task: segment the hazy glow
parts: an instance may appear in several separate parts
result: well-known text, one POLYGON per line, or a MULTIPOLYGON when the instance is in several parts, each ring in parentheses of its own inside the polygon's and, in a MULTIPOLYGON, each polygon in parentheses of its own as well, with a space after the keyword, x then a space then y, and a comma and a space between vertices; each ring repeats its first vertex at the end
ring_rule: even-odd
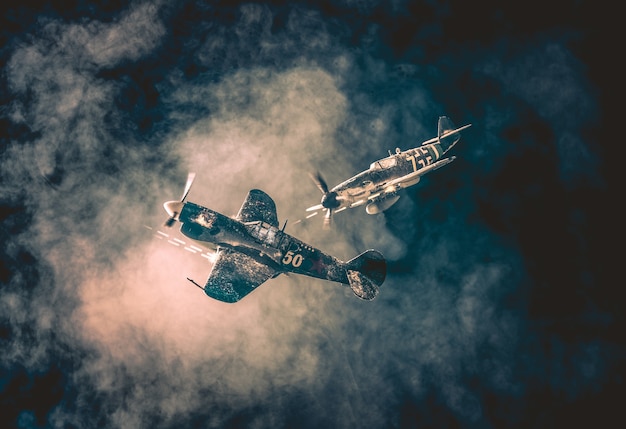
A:
MULTIPOLYGON (((14 99, 7 108, 13 121, 30 128, 34 136, 31 141, 11 143, 0 162, 0 195, 23 201, 33 222, 6 246, 26 246, 39 261, 39 284, 31 285, 17 275, 0 295, 0 312, 10 315, 14 341, 3 350, 1 361, 35 370, 49 364, 50 354, 80 352, 69 380, 77 396, 71 404, 60 403, 50 418, 55 426, 93 427, 98 419, 87 409, 95 396, 103 404, 97 411, 107 427, 154 427, 155 419, 165 428, 195 413, 203 416, 201 426, 219 427, 241 412, 255 408, 250 427, 281 427, 296 401, 303 415, 330 416, 335 427, 384 427, 395 420, 388 410, 399 406, 399 385, 409 397, 419 398, 430 388, 459 416, 481 425, 481 398, 463 378, 467 370, 498 392, 513 396, 525 388, 525 375, 548 370, 523 363, 516 369, 510 358, 530 335, 521 315, 502 303, 524 278, 519 255, 480 226, 467 220, 476 213, 469 196, 462 207, 456 199, 438 224, 422 225, 417 219, 425 210, 408 197, 398 200, 394 225, 388 225, 385 215, 367 216, 361 207, 336 215, 337 228, 330 234, 322 232, 322 218, 306 219, 305 208, 319 203, 320 195, 307 174, 319 168, 331 185, 340 182, 400 145, 404 148, 432 136, 441 110, 417 78, 400 90, 384 84, 398 78, 398 71, 363 52, 345 47, 331 35, 318 12, 294 9, 281 31, 270 32, 273 16, 264 6, 252 4, 240 7, 236 25, 205 33, 193 58, 203 65, 225 67, 213 76, 210 70, 188 79, 172 66, 157 83, 162 121, 148 141, 136 141, 128 128, 139 127, 125 115, 136 100, 119 100, 128 76, 108 77, 107 72, 155 53, 171 30, 162 21, 159 6, 143 2, 109 23, 86 20, 72 23, 50 20, 40 23, 41 31, 15 47, 6 71, 14 99), (190 170, 198 174, 187 199, 228 215, 236 214, 250 188, 261 188, 275 199, 281 224, 289 218, 287 232, 346 261, 369 247, 379 249, 391 262, 406 257, 410 264, 391 272, 374 302, 359 301, 347 287, 295 275, 274 278, 236 305, 211 300, 185 278, 204 284, 214 257, 180 235, 176 227, 165 231, 163 202, 179 198, 190 170), (21 326, 34 326, 32 337, 21 326), (406 241, 417 234, 420 243, 406 241)), ((486 136, 464 136, 471 162, 503 150, 495 130, 507 115, 488 105, 484 120, 486 136)), ((487 61, 484 68, 534 100, 555 95, 553 87, 534 91, 487 61)), ((581 343, 579 355, 588 363, 567 376, 581 381, 600 358, 593 348, 581 343)), ((560 146, 564 172, 570 171, 570 152, 560 146)), ((550 117, 559 106, 549 106, 542 114, 550 117)), ((359 2, 360 7, 373 8, 378 2, 359 2)), ((584 154, 583 142, 569 139, 584 154)), ((562 140, 572 125, 562 124, 562 140)), ((562 103, 580 99, 574 93, 562 103)))

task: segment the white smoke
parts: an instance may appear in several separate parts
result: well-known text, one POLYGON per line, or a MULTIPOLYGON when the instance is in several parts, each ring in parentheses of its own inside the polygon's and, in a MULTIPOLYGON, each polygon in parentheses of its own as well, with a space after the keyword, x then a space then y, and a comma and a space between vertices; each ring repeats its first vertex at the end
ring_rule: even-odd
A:
MULTIPOLYGON (((168 34, 156 6, 142 2, 111 23, 44 21, 38 34, 16 48, 6 70, 11 91, 17 96, 11 106, 11 120, 28 126, 36 136, 29 142, 12 142, 1 161, 3 198, 22 198, 32 221, 29 228, 13 240, 31 251, 39 261, 39 285, 25 285, 23 279, 14 278, 11 290, 0 294, 0 309, 11 316, 16 335, 1 360, 35 369, 45 367, 52 353, 76 354, 75 367, 68 377, 77 394, 71 405, 60 403, 51 416, 54 426, 167 427, 196 415, 205 427, 219 427, 240 413, 250 413, 250 427, 283 427, 290 416, 312 416, 335 427, 383 427, 396 418, 388 411, 401 405, 397 385, 417 399, 434 385, 449 409, 473 422, 482 421, 481 398, 468 387, 465 372, 487 379, 487 383, 507 394, 516 393, 523 381, 516 377, 508 359, 517 346, 519 316, 497 306, 519 281, 519 262, 515 253, 478 228, 465 225, 465 211, 451 216, 439 225, 419 225, 423 211, 407 196, 399 201, 398 225, 388 225, 385 216, 369 217, 361 211, 337 215, 338 227, 330 234, 322 231, 320 218, 289 226, 286 231, 345 261, 369 247, 383 251, 391 263, 403 259, 411 266, 390 274, 375 302, 361 302, 343 286, 295 275, 274 278, 234 306, 209 299, 184 278, 189 277, 202 284, 210 270, 210 261, 155 236, 167 216, 160 204, 180 196, 188 171, 198 173, 188 199, 228 215, 236 214, 249 189, 261 188, 275 199, 280 221, 302 219, 305 208, 319 202, 320 195, 307 175, 318 168, 331 185, 359 171, 397 146, 407 148, 436 130, 435 104, 418 82, 400 88, 382 84, 394 76, 384 63, 342 46, 332 36, 318 13, 297 8, 289 16, 284 31, 271 33, 272 14, 262 5, 240 7, 233 37, 229 28, 217 28, 195 42, 200 47, 195 58, 209 69, 192 80, 183 77, 180 70, 166 69, 159 87, 167 127, 146 143, 124 128, 134 126, 118 104, 124 79, 103 78, 103 71, 150 56, 168 34), (495 248, 498 262, 485 262, 468 248, 495 248), (359 86, 364 83, 390 90, 391 94, 371 94, 359 86), (94 397, 101 401, 96 419, 89 404, 94 397), (34 339, 19 327, 33 325, 34 339), (215 62, 225 67, 212 73, 215 62), (419 234, 419 244, 407 242, 419 234)), ((173 227, 166 233, 183 239, 173 227)))

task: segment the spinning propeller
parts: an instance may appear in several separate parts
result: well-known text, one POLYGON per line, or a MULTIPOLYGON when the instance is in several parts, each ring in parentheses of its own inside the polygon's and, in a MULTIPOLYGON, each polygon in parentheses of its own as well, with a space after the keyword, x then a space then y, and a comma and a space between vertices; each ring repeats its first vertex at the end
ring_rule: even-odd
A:
POLYGON ((184 202, 190 190, 195 177, 195 173, 189 173, 187 179, 183 194, 179 201, 169 201, 163 204, 166 211, 170 216, 164 224, 167 227, 171 227, 174 223, 178 219, 184 205, 184 202))
POLYGON ((341 205, 341 197, 338 197, 337 193, 330 191, 326 182, 318 171, 315 175, 311 174, 309 175, 322 194, 321 204, 320 204, 307 208, 306 211, 314 211, 322 209, 326 210, 326 213, 324 217, 324 228, 329 228, 330 227, 333 210, 337 208, 341 205))

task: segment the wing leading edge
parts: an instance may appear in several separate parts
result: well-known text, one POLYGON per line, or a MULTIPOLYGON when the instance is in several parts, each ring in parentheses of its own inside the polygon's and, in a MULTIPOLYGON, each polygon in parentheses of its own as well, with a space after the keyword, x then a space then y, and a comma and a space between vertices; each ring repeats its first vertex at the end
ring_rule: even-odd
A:
POLYGON ((278 227, 278 219, 275 204, 271 197, 261 190, 255 189, 249 190, 249 192, 236 217, 236 219, 242 222, 263 221, 275 227, 278 227))
POLYGON ((390 187, 407 182, 412 182, 419 177, 444 166, 455 160, 457 158, 454 156, 442 159, 428 166, 406 175, 388 182, 383 185, 383 188, 387 188, 390 187))
POLYGON ((218 252, 217 259, 210 273, 204 288, 205 293, 212 298, 225 302, 232 303, 236 302, 240 300, 276 274, 276 270, 269 267, 242 253, 227 249, 221 248, 218 252))

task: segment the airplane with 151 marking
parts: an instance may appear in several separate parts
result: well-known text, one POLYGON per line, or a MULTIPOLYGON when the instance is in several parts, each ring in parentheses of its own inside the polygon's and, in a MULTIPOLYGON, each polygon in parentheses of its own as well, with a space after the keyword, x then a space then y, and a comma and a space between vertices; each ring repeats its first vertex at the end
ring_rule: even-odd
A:
POLYGON ((380 252, 369 249, 349 261, 344 262, 313 247, 284 232, 286 222, 280 229, 274 201, 263 190, 251 189, 234 219, 197 204, 185 201, 195 177, 195 173, 190 173, 181 200, 164 202, 164 207, 169 216, 164 226, 170 227, 177 221, 181 222, 180 232, 203 246, 216 250, 217 254, 215 261, 204 287, 188 278, 193 283, 214 299, 230 303, 239 301, 266 281, 283 273, 295 273, 348 285, 357 297, 369 301, 376 297, 386 276, 386 261, 380 252))
POLYGON ((307 211, 312 212, 307 218, 315 216, 320 210, 325 212, 324 221, 324 226, 329 227, 333 213, 360 206, 366 203, 366 212, 373 215, 381 212, 392 206, 400 197, 398 190, 417 184, 422 176, 452 162, 456 157, 441 158, 459 141, 461 131, 471 126, 471 124, 455 129, 451 120, 444 115, 438 118, 438 136, 425 141, 418 147, 402 151, 397 147, 396 153, 372 163, 368 169, 360 173, 330 189, 319 172, 311 176, 322 194, 321 203, 308 208, 307 211))

